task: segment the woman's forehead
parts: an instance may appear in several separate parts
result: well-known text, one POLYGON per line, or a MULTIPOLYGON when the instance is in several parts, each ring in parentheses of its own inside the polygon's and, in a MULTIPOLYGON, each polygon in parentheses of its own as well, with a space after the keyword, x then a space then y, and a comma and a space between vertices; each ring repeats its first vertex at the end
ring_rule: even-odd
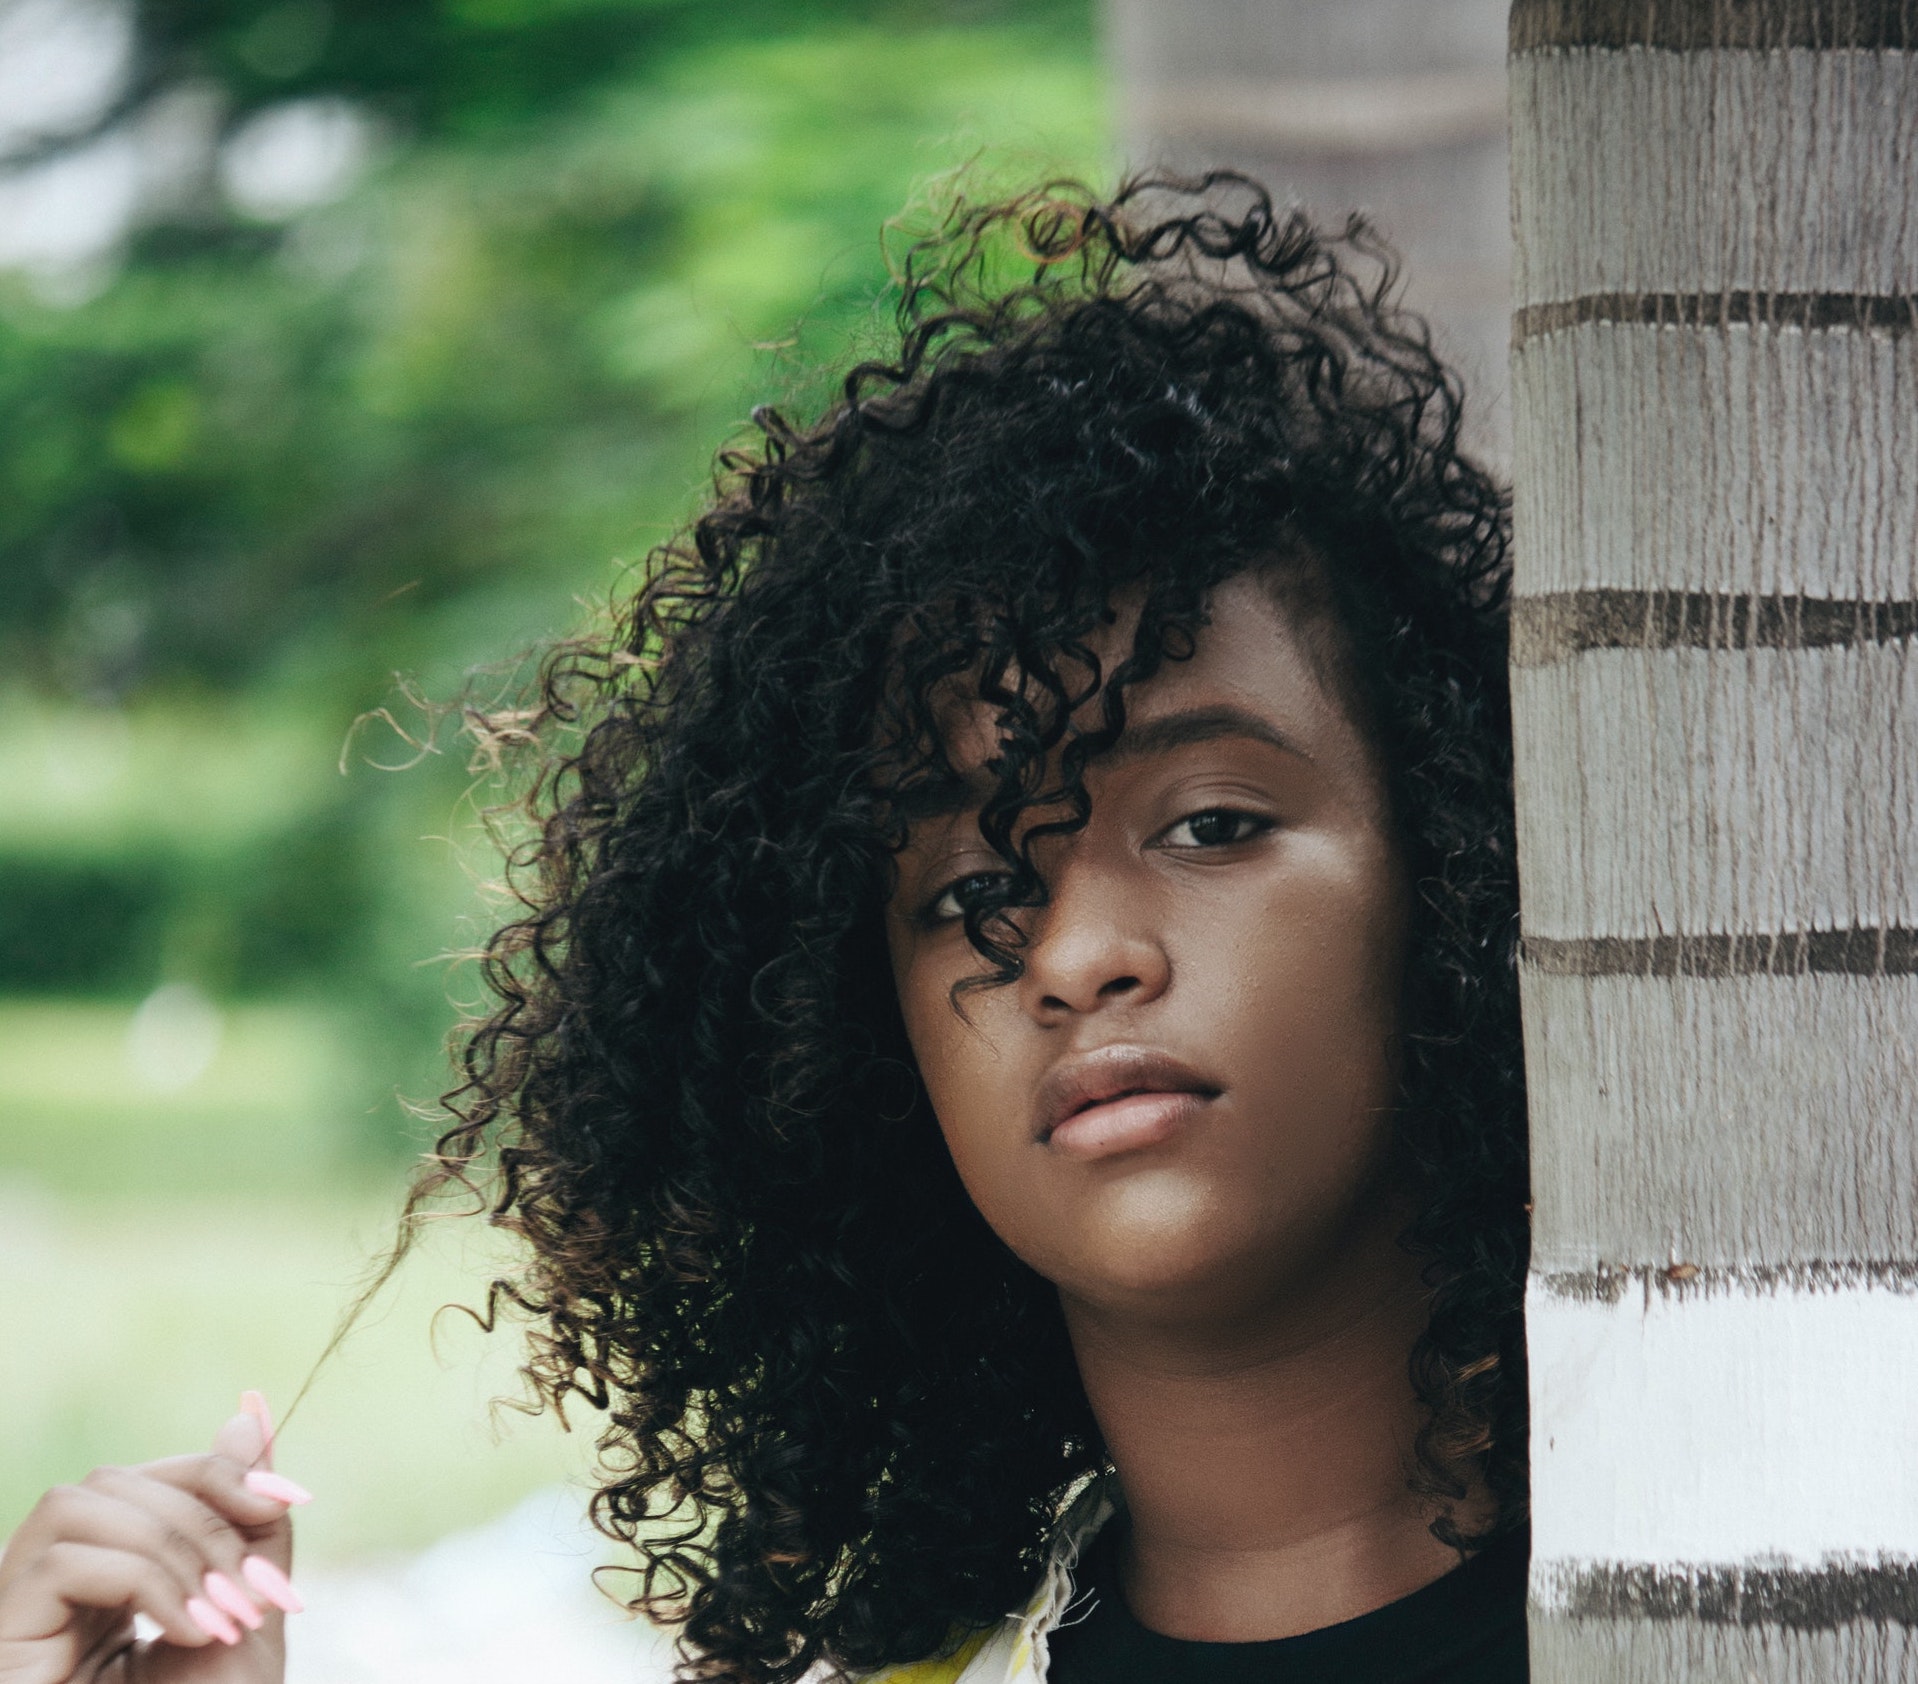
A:
MULTIPOLYGON (((1208 620, 1196 630, 1189 658, 1167 659, 1149 679, 1125 686, 1124 732, 1101 758, 1108 762, 1142 753, 1162 753, 1229 734, 1260 738, 1310 759, 1360 749, 1358 728, 1335 688, 1312 632, 1263 580, 1249 573, 1233 576, 1210 592, 1208 620)), ((1006 746, 1009 724, 1006 703, 983 692, 979 667, 941 678, 925 698, 945 769, 967 784, 992 782, 987 771, 1006 746)), ((1045 710, 1056 710, 1059 683, 1081 699, 1061 734, 1066 738, 1104 729, 1106 694, 1083 659, 1061 652, 1043 682, 1012 663, 998 686, 1045 710)), ((1131 651, 1143 598, 1142 588, 1114 599, 1112 621, 1094 627, 1080 642, 1098 662, 1102 681, 1131 651)))

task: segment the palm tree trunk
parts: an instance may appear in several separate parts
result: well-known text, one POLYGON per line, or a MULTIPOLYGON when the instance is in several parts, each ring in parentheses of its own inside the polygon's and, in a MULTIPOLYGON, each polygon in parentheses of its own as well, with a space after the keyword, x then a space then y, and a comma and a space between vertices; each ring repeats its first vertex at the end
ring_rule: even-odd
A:
POLYGON ((1527 1310, 1533 1379, 1533 1664, 1538 1681, 1918 1680, 1918 530, 1918 0, 1517 0, 1511 15, 1516 530, 1519 578, 1514 637, 1528 1071, 1532 1096, 1536 1247, 1527 1310))
POLYGON ((1505 159, 1504 0, 1105 0, 1104 13, 1128 157, 1136 164, 1239 167, 1270 186, 1281 203, 1296 200, 1336 227, 1356 208, 1369 213, 1406 259, 1406 302, 1431 318, 1440 347, 1465 378, 1467 437, 1480 452, 1502 463, 1509 452, 1509 412, 1505 403, 1509 317, 1509 194, 1505 159))

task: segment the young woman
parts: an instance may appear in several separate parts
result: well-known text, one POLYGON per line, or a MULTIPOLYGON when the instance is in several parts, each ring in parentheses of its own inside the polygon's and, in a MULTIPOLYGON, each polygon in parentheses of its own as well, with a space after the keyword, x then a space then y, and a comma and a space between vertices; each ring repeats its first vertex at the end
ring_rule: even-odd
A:
MULTIPOLYGON (((1417 321, 1395 313, 1362 236, 1324 240, 1239 178, 1135 183, 1107 202, 1064 186, 955 214, 906 264, 898 356, 858 367, 811 427, 765 412, 685 544, 664 551, 614 634, 558 651, 547 667, 539 730, 555 746, 522 865, 526 911, 490 948, 498 1009, 472 1032, 436 1184, 496 1150, 494 1217, 526 1240, 524 1272, 493 1289, 536 1318, 529 1373, 555 1405, 580 1395, 607 1412, 597 1518, 645 1562, 642 1606, 679 1624, 691 1676, 771 1684, 835 1670, 916 1680, 1514 1680, 1524 1677, 1526 1180, 1505 675, 1504 495, 1458 451, 1459 393, 1417 321)), ((102 1474, 41 1504, 0 1561, 0 1682, 277 1679, 289 1490, 248 1477, 262 1429, 239 1416, 211 1455, 102 1474), (153 1645, 129 1646, 132 1609, 161 1623, 153 1645)))

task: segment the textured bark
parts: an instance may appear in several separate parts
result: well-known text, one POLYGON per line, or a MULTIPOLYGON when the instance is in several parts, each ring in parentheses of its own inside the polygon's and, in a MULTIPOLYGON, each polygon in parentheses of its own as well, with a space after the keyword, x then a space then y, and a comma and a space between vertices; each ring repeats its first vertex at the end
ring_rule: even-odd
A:
POLYGON ((1468 436, 1481 451, 1502 462, 1510 452, 1509 412, 1505 399, 1509 321, 1509 198, 1505 156, 1504 0, 1106 0, 1105 10, 1129 159, 1188 168, 1233 164, 1264 181, 1281 201, 1296 200, 1336 227, 1356 208, 1370 213, 1406 258, 1406 301, 1432 318, 1441 347, 1466 378, 1468 436))
POLYGON ((1550 1681, 1918 1680, 1918 652, 1918 0, 1518 0, 1510 15, 1514 253, 1513 384, 1518 585, 1514 643, 1527 1051, 1533 1122, 1535 1261, 1528 1308, 1534 1379, 1533 1676, 1550 1681))

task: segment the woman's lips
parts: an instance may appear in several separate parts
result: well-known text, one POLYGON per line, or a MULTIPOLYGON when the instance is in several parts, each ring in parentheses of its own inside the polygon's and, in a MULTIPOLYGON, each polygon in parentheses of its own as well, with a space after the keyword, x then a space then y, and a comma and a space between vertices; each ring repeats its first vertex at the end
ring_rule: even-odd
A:
POLYGON ((1058 1061, 1040 1081, 1035 1104, 1035 1140, 1070 1157, 1093 1160, 1162 1143, 1189 1122, 1222 1089, 1165 1049, 1130 1043, 1110 1043, 1058 1061))
POLYGON ((1212 1097, 1200 1091, 1159 1091, 1132 1092, 1077 1110, 1053 1127, 1046 1141, 1052 1149, 1075 1159, 1092 1160, 1157 1145, 1174 1136, 1212 1097))

